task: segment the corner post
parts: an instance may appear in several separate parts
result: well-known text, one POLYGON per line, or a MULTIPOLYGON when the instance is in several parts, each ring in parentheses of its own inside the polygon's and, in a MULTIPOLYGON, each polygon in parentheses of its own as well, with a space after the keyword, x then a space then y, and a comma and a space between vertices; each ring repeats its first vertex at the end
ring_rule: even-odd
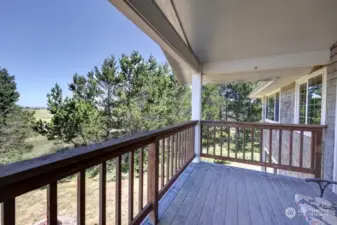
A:
POLYGON ((200 162, 201 142, 201 124, 200 124, 202 112, 202 73, 192 74, 192 120, 196 120, 199 121, 195 127, 194 138, 194 149, 195 157, 193 161, 193 162, 198 163, 200 162))

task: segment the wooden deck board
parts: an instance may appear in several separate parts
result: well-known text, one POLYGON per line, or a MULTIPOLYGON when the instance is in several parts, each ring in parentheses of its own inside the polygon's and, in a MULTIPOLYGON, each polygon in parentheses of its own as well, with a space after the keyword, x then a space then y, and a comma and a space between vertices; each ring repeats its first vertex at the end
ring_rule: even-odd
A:
POLYGON ((186 196, 187 195, 194 184, 194 182, 200 173, 201 170, 198 170, 199 165, 198 164, 192 173, 189 178, 177 194, 174 200, 173 200, 171 204, 162 217, 159 223, 160 224, 171 224, 175 216, 183 202, 186 196))
POLYGON ((225 224, 239 224, 237 223, 238 211, 238 202, 236 185, 237 181, 237 176, 236 171, 231 168, 230 171, 229 188, 228 186, 227 194, 226 211, 225 216, 226 214, 225 220, 225 224))
POLYGON ((217 194, 219 189, 219 185, 221 176, 221 169, 219 169, 219 170, 215 172, 215 176, 213 178, 211 182, 211 185, 207 195, 206 200, 204 204, 200 219, 198 224, 201 225, 208 225, 210 222, 211 217, 212 219, 217 194))
MULTIPOLYGON (((178 224, 187 225, 205 224, 218 225, 222 224, 239 225, 260 224, 258 225, 281 224, 287 224, 291 225, 296 224, 307 224, 302 215, 297 215, 292 219, 286 217, 285 210, 290 207, 297 209, 294 199, 295 194, 299 193, 312 196, 319 196, 319 189, 313 184, 309 184, 301 179, 232 167, 216 164, 202 162, 198 164, 193 164, 195 168, 192 173, 186 180, 181 189, 180 188, 171 204, 160 219, 160 225, 178 224)), ((337 196, 329 190, 324 197, 330 200, 336 202, 337 196)))
POLYGON ((244 179, 248 198, 248 202, 250 211, 251 224, 259 224, 263 225, 265 224, 263 218, 260 205, 257 197, 255 188, 252 174, 242 172, 242 178, 244 179))
POLYGON ((185 224, 194 225, 198 224, 199 220, 202 210, 209 188, 211 184, 212 179, 214 175, 209 171, 212 169, 208 168, 205 168, 206 172, 205 179, 204 177, 203 183, 201 187, 196 196, 196 199, 191 207, 191 209, 186 221, 185 220, 185 224))
POLYGON ((196 198, 195 197, 197 194, 200 188, 205 174, 203 169, 201 170, 199 170, 197 174, 197 178, 191 187, 189 191, 183 201, 180 207, 178 212, 176 213, 174 218, 172 224, 183 224, 186 220, 189 213, 191 209, 189 206, 191 206, 194 202, 196 198))
POLYGON ((225 220, 226 205, 227 199, 227 190, 229 182, 229 168, 225 167, 221 170, 221 175, 219 187, 213 212, 212 221, 211 223, 215 225, 219 225, 224 224, 225 220))

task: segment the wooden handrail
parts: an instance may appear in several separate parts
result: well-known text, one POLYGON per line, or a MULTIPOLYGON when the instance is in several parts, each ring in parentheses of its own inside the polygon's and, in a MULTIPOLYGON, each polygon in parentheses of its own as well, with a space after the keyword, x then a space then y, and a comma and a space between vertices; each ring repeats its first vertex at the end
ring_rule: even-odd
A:
POLYGON ((281 130, 286 129, 284 130, 309 131, 320 131, 328 127, 325 125, 313 125, 293 124, 273 123, 252 122, 247 122, 217 121, 213 121, 203 120, 202 119, 201 124, 208 125, 220 125, 233 127, 248 128, 259 128, 266 129, 281 130))
MULTIPOLYGON (((41 187, 48 184, 47 206, 47 216, 48 224, 52 225, 57 224, 57 181, 70 175, 77 174, 77 216, 78 224, 85 224, 85 170, 93 166, 99 165, 99 225, 106 225, 106 160, 115 159, 116 167, 116 178, 115 223, 121 225, 121 159, 123 155, 129 154, 129 187, 128 220, 129 224, 140 224, 143 218, 150 213, 150 219, 156 224, 158 220, 158 203, 159 199, 169 188, 194 157, 194 149, 192 148, 194 141, 193 133, 197 121, 187 122, 156 130, 136 134, 131 136, 113 140, 98 144, 94 144, 25 161, 11 164, 0 167, 0 202, 2 202, 2 211, 6 213, 1 217, 2 225, 15 225, 15 198, 20 195, 41 187), (133 208, 134 200, 134 152, 139 150, 139 162, 141 171, 139 172, 140 180, 139 185, 143 184, 143 167, 144 159, 143 152, 146 146, 148 150, 147 164, 148 162, 148 201, 143 208, 143 202, 139 204, 139 212, 135 217, 133 208), (163 169, 164 165, 172 167, 166 169, 166 174, 163 169), (158 187, 159 179, 161 180, 161 188, 158 187), (158 159, 161 153, 161 161, 158 159), (159 168, 162 168, 160 175, 159 168)), ((139 200, 143 201, 143 187, 141 186, 140 191, 139 200)))
POLYGON ((321 177, 322 144, 322 140, 324 129, 328 126, 322 125, 310 125, 290 124, 268 123, 235 122, 217 121, 201 121, 201 143, 205 146, 201 154, 202 157, 211 158, 219 160, 225 160, 273 168, 312 174, 316 177, 321 177), (307 146, 307 155, 310 154, 310 158, 306 162, 306 166, 304 166, 303 153, 304 147, 303 138, 305 133, 309 132, 310 144, 310 150, 307 146), (254 145, 259 145, 259 152, 260 156, 258 160, 254 159, 254 145), (227 139, 227 155, 223 153, 224 138, 227 139), (234 153, 230 156, 230 145, 231 141, 236 148, 234 153), (246 154, 246 144, 250 144, 250 156, 246 154), (239 141, 241 137, 243 145, 241 149, 237 148, 239 141), (283 157, 288 155, 288 163, 282 162, 283 157), (296 135, 299 145, 293 145, 296 135), (262 157, 266 150, 269 157, 262 157), (260 136, 259 140, 254 136, 254 132, 260 136), (242 151, 242 156, 238 157, 238 151, 242 151), (284 145, 288 145, 287 149, 283 149, 284 145), (219 149, 215 149, 217 145, 220 145, 219 149), (232 139, 231 134, 236 136, 232 139), (288 137, 286 142, 284 137, 288 137), (297 157, 293 157, 294 152, 297 157), (224 129, 227 131, 223 134, 224 129), (275 162, 274 158, 279 161, 275 162), (232 127, 232 132, 230 131, 232 127))
MULTIPOLYGON (((22 180, 39 175, 43 172, 54 171, 68 166, 72 166, 75 164, 83 162, 87 159, 93 160, 96 156, 112 158, 123 154, 130 151, 132 149, 149 144, 156 138, 163 138, 180 131, 196 125, 197 121, 189 121, 180 124, 146 132, 140 133, 130 136, 90 145, 77 148, 62 152, 58 152, 53 154, 11 164, 0 167, 0 187, 22 180)), ((92 165, 96 165, 99 164, 95 162, 86 168, 88 168, 92 165)), ((43 185, 49 184, 47 182, 43 185)), ((78 170, 74 172, 80 171, 78 170)))

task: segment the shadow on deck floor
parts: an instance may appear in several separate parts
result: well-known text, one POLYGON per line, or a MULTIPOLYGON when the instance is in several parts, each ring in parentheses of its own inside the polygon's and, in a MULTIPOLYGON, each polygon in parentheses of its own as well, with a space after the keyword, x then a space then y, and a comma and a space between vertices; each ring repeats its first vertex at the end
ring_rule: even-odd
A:
MULTIPOLYGON (((161 200, 159 204, 159 217, 161 225, 176 224, 196 225, 207 224, 247 225, 252 224, 262 225, 287 224, 307 224, 302 215, 297 214, 292 220, 285 215, 285 210, 290 207, 297 209, 294 199, 295 193, 299 193, 311 196, 319 196, 320 192, 317 184, 307 183, 301 179, 238 168, 210 163, 202 162, 197 164, 191 163, 182 174, 173 186, 161 200)), ((337 196, 328 189, 323 197, 337 203, 337 196)))

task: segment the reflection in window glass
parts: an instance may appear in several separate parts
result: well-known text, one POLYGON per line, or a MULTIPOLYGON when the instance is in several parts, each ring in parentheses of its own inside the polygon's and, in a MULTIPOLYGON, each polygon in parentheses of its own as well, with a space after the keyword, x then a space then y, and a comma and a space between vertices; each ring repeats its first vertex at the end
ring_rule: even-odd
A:
POLYGON ((300 85, 299 105, 299 123, 301 124, 305 124, 306 122, 306 108, 307 90, 307 83, 305 83, 300 85))
POLYGON ((320 124, 321 120, 321 114, 322 94, 322 75, 309 79, 308 84, 308 118, 307 123, 310 124, 320 124))
POLYGON ((268 96, 267 107, 267 119, 272 120, 274 120, 275 103, 275 96, 270 96, 269 98, 268 96))

